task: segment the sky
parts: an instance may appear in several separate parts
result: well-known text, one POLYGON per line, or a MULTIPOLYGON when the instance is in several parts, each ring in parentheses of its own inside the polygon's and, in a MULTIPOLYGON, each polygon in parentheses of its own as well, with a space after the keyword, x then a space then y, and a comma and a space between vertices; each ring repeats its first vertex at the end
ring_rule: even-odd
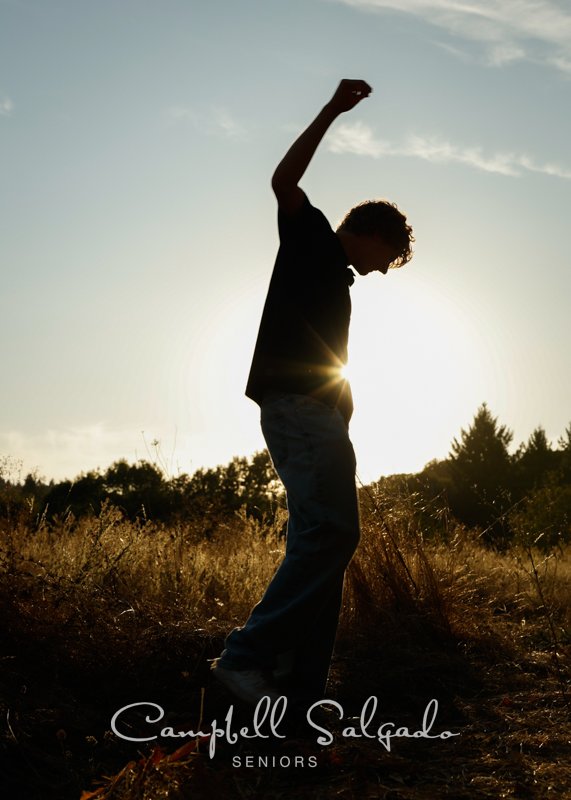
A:
POLYGON ((334 227, 350 207, 363 200, 383 197, 397 203, 415 229, 415 256, 403 269, 357 277, 353 287, 349 369, 356 406, 351 428, 361 481, 421 469, 429 460, 443 458, 483 402, 514 434, 513 449, 541 424, 554 445, 571 421, 569 210, 571 206, 571 6, 556 0, 207 0, 0 0, 0 359, 0 457, 51 480, 70 478, 119 460, 158 459, 171 476, 221 464, 264 448, 257 406, 243 395, 261 313, 278 245, 275 201, 269 184, 273 170, 294 139, 329 100, 341 78, 364 78, 374 93, 332 125, 300 184, 334 227))

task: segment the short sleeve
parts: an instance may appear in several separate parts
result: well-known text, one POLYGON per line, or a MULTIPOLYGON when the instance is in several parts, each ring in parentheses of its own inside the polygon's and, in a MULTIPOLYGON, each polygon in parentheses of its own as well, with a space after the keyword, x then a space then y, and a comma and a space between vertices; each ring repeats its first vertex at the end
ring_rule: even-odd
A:
POLYGON ((300 208, 294 214, 286 214, 278 206, 278 227, 281 244, 290 240, 294 240, 301 236, 305 236, 323 228, 329 228, 329 225, 323 214, 311 204, 306 194, 304 192, 304 199, 300 208))

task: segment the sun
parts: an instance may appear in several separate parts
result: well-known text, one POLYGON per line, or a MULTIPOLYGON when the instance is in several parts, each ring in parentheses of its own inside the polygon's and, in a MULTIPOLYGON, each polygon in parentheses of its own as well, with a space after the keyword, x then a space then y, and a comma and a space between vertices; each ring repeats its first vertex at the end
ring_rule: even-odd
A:
POLYGON ((353 371, 350 364, 347 364, 340 368, 340 377, 344 380, 348 380, 351 384, 353 373, 353 371))
POLYGON ((395 274, 392 281, 378 287, 358 285, 352 288, 353 306, 349 344, 349 364, 341 371, 351 384, 355 409, 350 425, 350 432, 357 456, 361 479, 374 480, 381 475, 420 471, 429 460, 446 456, 451 439, 474 402, 474 396, 481 392, 481 370, 488 357, 472 314, 462 314, 457 301, 418 277, 395 274))

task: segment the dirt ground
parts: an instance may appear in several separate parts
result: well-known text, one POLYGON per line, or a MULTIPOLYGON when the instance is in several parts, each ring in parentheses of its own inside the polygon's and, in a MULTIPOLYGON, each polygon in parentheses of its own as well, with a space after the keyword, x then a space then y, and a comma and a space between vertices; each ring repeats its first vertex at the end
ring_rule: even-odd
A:
MULTIPOLYGON (((330 705, 332 742, 317 744, 317 730, 304 737, 239 739, 234 745, 218 738, 214 757, 210 757, 208 737, 158 738, 149 742, 128 742, 111 731, 112 714, 131 703, 152 702, 164 708, 174 730, 210 732, 213 719, 221 726, 231 704, 235 704, 234 731, 252 723, 252 711, 241 707, 211 678, 208 660, 218 656, 231 623, 215 621, 203 627, 164 618, 161 609, 133 609, 132 614, 105 596, 84 598, 51 587, 38 594, 36 584, 22 580, 3 587, 1 678, 0 796, 17 800, 63 800, 93 797, 99 800, 179 800, 183 798, 380 798, 390 800, 516 798, 534 800, 571 798, 571 725, 569 643, 553 648, 540 615, 527 621, 526 635, 521 635, 522 622, 500 608, 487 634, 476 641, 446 634, 422 620, 403 616, 401 627, 352 629, 342 625, 331 671, 328 698, 342 705, 342 721, 330 705), (459 735, 433 739, 401 736, 379 740, 378 726, 390 722, 411 734, 422 729, 424 710, 432 699, 438 701, 437 715, 429 732, 434 735, 448 731, 459 735), (368 697, 377 698, 377 709, 366 729, 370 736, 351 736, 348 727, 360 731, 358 718, 368 697)), ((122 715, 116 726, 127 736, 159 735, 162 726, 148 724, 136 709, 122 715)))

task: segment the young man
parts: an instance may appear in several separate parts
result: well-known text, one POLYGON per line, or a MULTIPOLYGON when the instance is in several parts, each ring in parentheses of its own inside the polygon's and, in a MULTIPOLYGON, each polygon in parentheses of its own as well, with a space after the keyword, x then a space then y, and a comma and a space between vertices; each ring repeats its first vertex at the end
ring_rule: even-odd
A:
POLYGON ((351 306, 349 288, 354 279, 349 264, 361 275, 404 265, 411 257, 412 230, 396 206, 385 201, 370 201, 352 209, 334 233, 323 214, 311 204, 298 184, 330 124, 373 91, 363 80, 342 80, 330 101, 293 144, 273 174, 272 186, 277 198, 280 245, 262 317, 246 392, 261 408, 261 427, 274 465, 286 489, 289 516, 285 557, 244 626, 233 630, 226 639, 223 653, 212 665, 213 673, 233 694, 254 705, 266 694, 273 700, 283 693, 298 709, 324 698, 341 605, 344 573, 360 539, 354 453, 347 431, 353 408, 350 387, 340 371, 347 361, 347 344, 351 306))

